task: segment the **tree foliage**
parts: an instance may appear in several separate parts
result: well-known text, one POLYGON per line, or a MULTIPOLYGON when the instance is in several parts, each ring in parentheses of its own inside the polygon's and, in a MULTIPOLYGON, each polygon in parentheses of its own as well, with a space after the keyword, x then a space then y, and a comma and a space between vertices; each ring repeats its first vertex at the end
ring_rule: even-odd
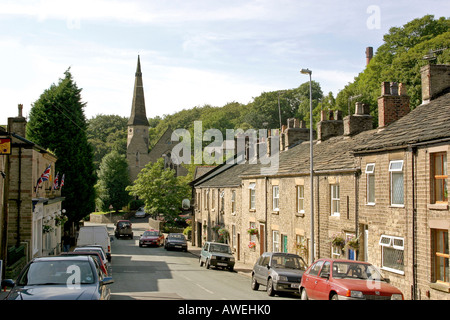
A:
MULTIPOLYGON (((384 42, 378 49, 368 66, 355 78, 354 82, 348 84, 336 97, 336 104, 338 109, 342 110, 344 114, 348 113, 349 97, 361 95, 358 101, 368 104, 376 124, 378 117, 377 99, 380 95, 382 82, 400 82, 406 85, 412 109, 421 104, 421 83, 420 68, 430 62, 423 58, 431 51, 436 51, 436 59, 430 63, 446 64, 450 63, 450 50, 439 50, 441 49, 450 48, 450 19, 442 17, 435 20, 433 15, 428 15, 413 20, 400 27, 392 27, 383 38, 384 42)), ((350 106, 350 113, 354 110, 354 100, 350 106)))
POLYGON ((130 180, 128 172, 128 165, 125 156, 119 154, 117 150, 112 152, 103 157, 98 174, 98 182, 96 186, 99 200, 102 210, 104 211, 108 210, 110 204, 116 212, 128 204, 131 198, 129 194, 126 190, 126 187, 130 184, 130 180))
POLYGON ((127 187, 126 190, 132 195, 144 201, 145 205, 145 210, 154 216, 162 214, 166 221, 174 220, 181 213, 182 200, 186 198, 190 199, 190 188, 185 177, 176 177, 173 169, 164 169, 164 162, 161 157, 156 163, 148 163, 141 171, 138 175, 133 185, 127 187))
POLYGON ((96 176, 93 161, 93 151, 91 146, 87 141, 86 131, 87 124, 84 112, 85 103, 81 99, 81 93, 82 89, 78 88, 72 77, 69 69, 64 73, 65 77, 59 80, 57 85, 53 84, 46 90, 40 96, 32 105, 27 126, 27 138, 44 148, 51 150, 57 156, 56 171, 65 175, 65 183, 62 189, 62 195, 65 199, 62 206, 65 210, 70 222, 77 222, 95 209, 95 195, 94 186, 96 182, 96 176))

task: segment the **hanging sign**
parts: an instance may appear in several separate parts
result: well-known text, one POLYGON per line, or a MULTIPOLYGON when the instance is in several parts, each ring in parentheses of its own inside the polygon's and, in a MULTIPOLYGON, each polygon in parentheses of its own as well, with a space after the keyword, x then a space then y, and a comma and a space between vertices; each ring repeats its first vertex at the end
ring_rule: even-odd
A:
POLYGON ((0 138, 0 155, 10 155, 11 153, 11 139, 9 138, 0 138))

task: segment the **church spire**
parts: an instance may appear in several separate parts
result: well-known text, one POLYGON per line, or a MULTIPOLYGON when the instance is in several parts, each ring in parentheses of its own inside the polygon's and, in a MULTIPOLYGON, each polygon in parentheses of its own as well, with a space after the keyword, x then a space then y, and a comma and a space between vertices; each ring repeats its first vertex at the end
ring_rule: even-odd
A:
POLYGON ((143 85, 141 67, 139 54, 138 56, 137 66, 135 76, 135 82, 133 94, 132 106, 131 115, 128 122, 128 126, 137 125, 142 125, 149 126, 148 120, 146 116, 145 103, 143 85))

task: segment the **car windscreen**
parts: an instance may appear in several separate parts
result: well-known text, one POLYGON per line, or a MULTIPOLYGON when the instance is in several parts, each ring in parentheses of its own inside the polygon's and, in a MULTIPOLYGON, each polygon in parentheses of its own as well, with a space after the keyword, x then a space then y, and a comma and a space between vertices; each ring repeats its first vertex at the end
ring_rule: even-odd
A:
POLYGON ((231 254, 231 250, 229 246, 221 245, 212 243, 210 246, 210 252, 224 253, 228 253, 231 254))
POLYGON ((293 255, 286 255, 278 254, 280 255, 274 254, 272 258, 271 266, 275 268, 297 269, 302 270, 306 270, 307 266, 303 259, 301 257, 293 255))
POLYGON ((157 231, 145 231, 143 234, 143 236, 159 236, 159 232, 157 231))
POLYGON ((82 284, 92 284, 95 280, 93 272, 89 261, 69 260, 47 261, 39 261, 31 263, 26 270, 18 280, 17 285, 59 285, 82 284))
POLYGON ((373 265, 369 264, 354 263, 344 262, 338 262, 334 261, 332 269, 333 267, 332 274, 333 278, 344 278, 363 279, 379 281, 385 281, 385 280, 377 269, 373 265))
POLYGON ((185 238, 183 234, 169 234, 168 239, 181 240, 185 240, 185 238))

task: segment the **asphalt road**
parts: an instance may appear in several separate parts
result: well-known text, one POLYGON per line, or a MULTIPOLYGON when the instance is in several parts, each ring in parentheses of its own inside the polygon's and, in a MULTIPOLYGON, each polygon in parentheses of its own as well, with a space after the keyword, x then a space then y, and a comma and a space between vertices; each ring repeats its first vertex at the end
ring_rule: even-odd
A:
MULTIPOLYGON (((111 266, 114 283, 110 285, 111 293, 111 300, 179 300, 183 299, 200 300, 258 300, 299 299, 295 296, 273 297, 268 297, 263 287, 257 291, 250 290, 250 277, 239 273, 219 269, 200 267, 197 257, 189 252, 167 251, 162 247, 138 247, 138 238, 148 226, 144 220, 135 220, 133 224, 134 239, 115 239, 112 244, 112 257, 111 266)), ((112 225, 108 225, 110 234, 113 234, 112 225)))

